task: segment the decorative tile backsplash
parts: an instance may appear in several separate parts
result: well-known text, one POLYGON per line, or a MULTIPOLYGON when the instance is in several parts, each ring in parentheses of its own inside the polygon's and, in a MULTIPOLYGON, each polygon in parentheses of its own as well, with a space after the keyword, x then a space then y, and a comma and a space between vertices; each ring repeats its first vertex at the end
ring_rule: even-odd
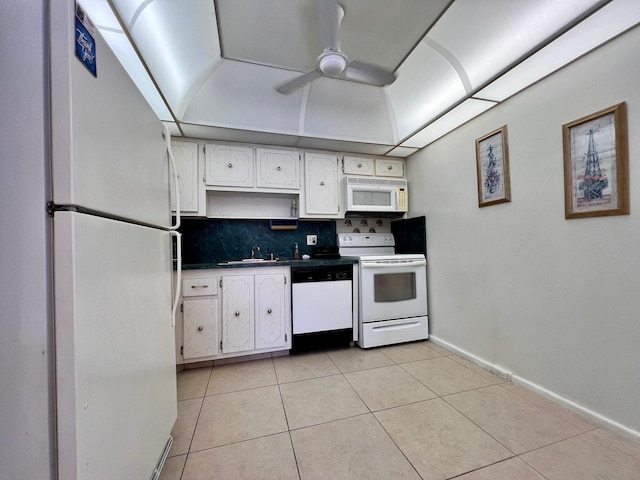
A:
POLYGON ((391 220, 387 218, 366 218, 355 217, 351 218, 347 218, 343 220, 336 220, 336 227, 337 233, 387 233, 391 232, 391 220))
POLYGON ((252 248, 259 245, 262 258, 269 258, 270 252, 280 259, 291 260, 294 256, 294 244, 298 243, 300 255, 306 254, 311 255, 313 246, 306 246, 306 235, 311 234, 318 236, 318 246, 336 246, 336 233, 348 233, 356 231, 363 233, 395 233, 397 253, 426 253, 426 230, 425 217, 392 221, 386 218, 361 218, 355 217, 333 221, 298 221, 297 230, 271 230, 269 220, 250 220, 191 218, 183 218, 180 230, 183 235, 183 264, 215 263, 250 258, 252 248))
POLYGON ((336 244, 336 221, 299 221, 297 230, 271 230, 269 220, 232 220, 193 218, 183 218, 180 230, 183 235, 183 264, 215 263, 250 258, 252 248, 259 245, 262 258, 269 258, 270 252, 281 259, 294 259, 294 244, 298 243, 300 255, 312 253, 312 246, 306 246, 306 234, 313 234, 318 236, 318 245, 332 246, 336 244))

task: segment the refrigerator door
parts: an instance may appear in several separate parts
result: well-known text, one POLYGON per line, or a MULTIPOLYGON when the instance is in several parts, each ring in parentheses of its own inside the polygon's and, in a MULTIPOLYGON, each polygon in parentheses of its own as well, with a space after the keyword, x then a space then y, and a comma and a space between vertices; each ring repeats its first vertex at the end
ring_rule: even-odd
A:
POLYGON ((95 31, 95 49, 97 72, 95 77, 74 55, 73 31, 75 19, 72 2, 64 2, 64 8, 57 4, 53 11, 52 36, 52 147, 53 201, 57 204, 71 204, 146 223, 166 227, 170 226, 169 166, 162 124, 99 33, 95 31))
POLYGON ((174 336, 171 320, 171 279, 170 234, 164 231, 77 213, 57 212, 54 217, 54 277, 59 479, 149 479, 164 448, 177 415, 174 336))

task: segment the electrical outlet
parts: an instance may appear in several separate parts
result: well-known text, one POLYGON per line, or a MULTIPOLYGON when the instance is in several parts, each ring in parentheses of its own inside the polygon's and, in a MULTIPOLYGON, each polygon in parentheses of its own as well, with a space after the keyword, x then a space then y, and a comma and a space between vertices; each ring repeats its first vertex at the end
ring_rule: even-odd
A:
POLYGON ((307 235, 307 245, 316 245, 317 243, 317 235, 307 235))

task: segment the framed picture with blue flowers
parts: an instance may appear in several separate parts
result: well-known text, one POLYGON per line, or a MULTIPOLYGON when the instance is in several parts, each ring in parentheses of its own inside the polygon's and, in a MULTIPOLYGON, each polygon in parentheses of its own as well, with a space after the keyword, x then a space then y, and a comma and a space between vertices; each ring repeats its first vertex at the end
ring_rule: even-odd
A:
POLYGON ((511 201, 507 131, 507 126, 505 125, 475 140, 476 148, 477 177, 478 193, 478 206, 482 207, 511 201))
POLYGON ((565 218, 570 219, 601 216, 622 215, 629 213, 628 175, 628 149, 626 104, 623 102, 563 125, 563 144, 565 195, 565 218))

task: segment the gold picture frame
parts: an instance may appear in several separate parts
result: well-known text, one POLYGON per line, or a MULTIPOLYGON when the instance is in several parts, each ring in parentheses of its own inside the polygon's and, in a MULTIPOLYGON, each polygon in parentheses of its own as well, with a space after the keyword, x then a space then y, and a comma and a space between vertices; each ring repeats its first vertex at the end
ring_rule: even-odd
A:
POLYGON ((619 215, 629 214, 628 176, 628 145, 626 111, 626 103, 622 102, 566 124, 562 125, 565 193, 565 219, 619 215))
POLYGON ((477 181, 478 191, 478 206, 483 207, 511 201, 507 129, 505 125, 475 140, 476 150, 477 181))

